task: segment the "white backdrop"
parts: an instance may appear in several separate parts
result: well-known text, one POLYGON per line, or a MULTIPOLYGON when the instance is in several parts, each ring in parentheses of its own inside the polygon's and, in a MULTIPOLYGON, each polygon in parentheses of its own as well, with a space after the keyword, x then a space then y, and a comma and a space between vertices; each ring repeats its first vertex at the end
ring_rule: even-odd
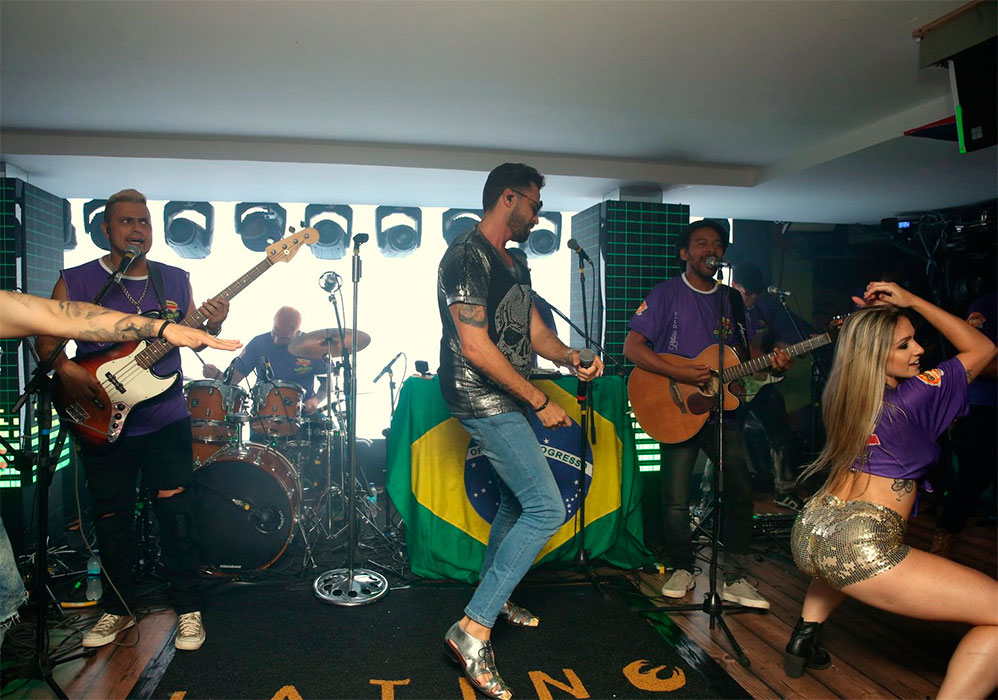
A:
MULTIPOLYGON (((387 375, 374 385, 371 380, 398 351, 405 351, 408 361, 401 357, 393 368, 398 387, 413 370, 414 360, 426 360, 434 373, 438 365, 440 329, 435 290, 437 265, 446 247, 441 231, 442 208, 422 208, 422 246, 406 258, 385 258, 378 249, 375 238, 375 206, 354 206, 353 231, 370 233, 370 241, 361 247, 363 271, 359 295, 358 329, 371 335, 371 344, 358 354, 358 436, 376 438, 391 422, 387 375)), ((289 262, 276 264, 233 299, 222 336, 248 342, 253 336, 270 331, 275 310, 286 304, 301 310, 303 332, 336 325, 333 310, 317 280, 325 270, 337 271, 344 279, 343 301, 346 307, 340 310, 347 328, 352 327, 353 297, 350 254, 339 260, 320 260, 304 248, 289 262)), ((215 222, 211 255, 198 261, 179 257, 163 240, 163 201, 149 201, 155 236, 150 258, 189 270, 196 305, 217 293, 266 257, 245 247, 234 229, 234 202, 214 202, 215 222)), ((530 260, 534 289, 567 314, 574 266, 565 244, 571 236, 571 213, 564 213, 560 248, 553 256, 530 260)), ((81 264, 104 254, 86 235, 82 210, 85 200, 70 200, 79 245, 64 255, 65 267, 81 264)), ((193 350, 183 349, 183 367, 186 379, 202 379, 201 364, 193 350)), ((200 358, 224 369, 233 355, 208 348, 200 358)), ((283 203, 290 223, 303 221, 305 204, 283 203)), ((567 342, 569 338, 567 324, 558 319, 560 337, 567 342)))

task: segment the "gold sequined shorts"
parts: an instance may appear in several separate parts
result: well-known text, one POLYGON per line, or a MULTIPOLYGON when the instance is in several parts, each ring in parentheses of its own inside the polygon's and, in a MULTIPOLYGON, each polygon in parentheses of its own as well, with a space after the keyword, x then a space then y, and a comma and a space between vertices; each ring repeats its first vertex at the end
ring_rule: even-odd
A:
POLYGON ((791 547, 794 560, 801 571, 810 576, 820 578, 836 589, 868 579, 887 571, 901 562, 910 553, 910 547, 904 544, 906 525, 899 513, 885 506, 861 501, 845 501, 833 495, 813 498, 796 519, 791 533, 791 547))

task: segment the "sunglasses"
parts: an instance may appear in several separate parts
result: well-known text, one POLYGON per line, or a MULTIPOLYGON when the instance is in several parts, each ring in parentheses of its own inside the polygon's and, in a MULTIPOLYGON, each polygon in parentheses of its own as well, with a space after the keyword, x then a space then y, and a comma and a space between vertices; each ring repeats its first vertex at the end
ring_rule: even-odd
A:
POLYGON ((534 215, 537 215, 542 208, 543 204, 542 200, 536 200, 522 192, 514 188, 510 188, 513 192, 523 197, 528 200, 531 204, 533 211, 534 215))

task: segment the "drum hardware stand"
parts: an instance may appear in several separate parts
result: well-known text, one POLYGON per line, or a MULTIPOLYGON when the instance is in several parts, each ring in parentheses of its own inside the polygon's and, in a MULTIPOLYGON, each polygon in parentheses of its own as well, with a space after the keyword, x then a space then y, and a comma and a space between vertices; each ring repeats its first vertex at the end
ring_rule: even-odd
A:
MULTIPOLYGON (((353 239, 352 275, 353 289, 353 332, 350 345, 350 363, 345 365, 348 391, 348 445, 350 465, 348 499, 348 559, 346 568, 330 570, 322 574, 314 581, 313 588, 315 595, 325 602, 346 606, 356 606, 374 602, 388 592, 388 582, 384 576, 373 571, 355 567, 357 548, 357 526, 355 477, 356 473, 356 407, 357 391, 356 380, 357 330, 359 285, 362 269, 359 253, 360 245, 368 240, 369 234, 356 234, 353 239)), ((346 345, 344 341, 343 352, 346 357, 346 345)))
MULTIPOLYGON (((717 418, 717 462, 714 466, 713 485, 714 490, 713 519, 711 531, 711 540, 712 548, 709 566, 709 591, 705 594, 702 604, 671 605, 639 610, 639 612, 676 612, 699 611, 706 613, 709 617, 709 627, 712 632, 718 624, 730 643, 734 655, 742 666, 749 667, 750 661, 743 651, 723 618, 723 611, 727 609, 743 609, 737 603, 724 603, 717 591, 717 584, 720 525, 726 505, 724 494, 724 456, 723 451, 724 399, 724 385, 723 381, 725 344, 726 335, 723 322, 723 305, 724 297, 719 280, 717 290, 717 328, 722 330, 718 334, 718 367, 716 371, 717 390, 715 410, 717 418)), ((717 275, 720 281, 723 268, 718 270, 717 275)))

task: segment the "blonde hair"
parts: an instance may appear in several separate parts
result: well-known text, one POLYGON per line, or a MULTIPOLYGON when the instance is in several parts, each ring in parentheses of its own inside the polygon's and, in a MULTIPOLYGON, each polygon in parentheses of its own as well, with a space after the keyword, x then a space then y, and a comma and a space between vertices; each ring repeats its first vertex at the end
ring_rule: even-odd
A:
POLYGON ((803 479, 827 469, 830 475, 816 495, 823 495, 833 490, 850 469, 857 458, 861 457, 884 409, 883 398, 886 381, 886 366, 892 347, 898 321, 903 311, 891 305, 865 308, 855 312, 844 323, 837 341, 833 365, 822 399, 822 411, 827 437, 826 443, 816 460, 805 469, 799 478, 803 479))
POLYGON ((107 199, 104 210, 104 221, 109 224, 111 220, 110 215, 115 205, 122 202, 147 205, 147 201, 145 195, 134 189, 124 189, 112 195, 107 199))

